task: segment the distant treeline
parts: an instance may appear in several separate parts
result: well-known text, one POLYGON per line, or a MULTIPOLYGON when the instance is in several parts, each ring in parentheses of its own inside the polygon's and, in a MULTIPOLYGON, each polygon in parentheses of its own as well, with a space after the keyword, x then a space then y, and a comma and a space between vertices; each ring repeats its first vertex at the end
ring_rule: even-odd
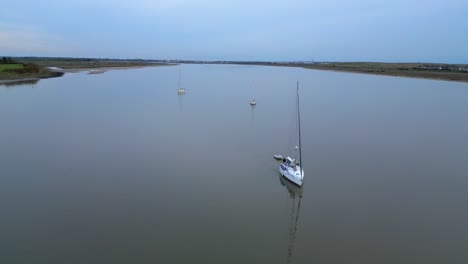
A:
POLYGON ((87 58, 67 57, 15 57, 19 60, 24 61, 69 61, 84 62, 101 61, 121 61, 126 62, 124 61, 129 61, 150 62, 159 61, 161 60, 141 59, 138 58, 134 59, 122 59, 102 58, 87 58))
POLYGON ((17 62, 10 57, 2 57, 1 61, 0 62, 3 64, 18 64, 18 62, 17 62))

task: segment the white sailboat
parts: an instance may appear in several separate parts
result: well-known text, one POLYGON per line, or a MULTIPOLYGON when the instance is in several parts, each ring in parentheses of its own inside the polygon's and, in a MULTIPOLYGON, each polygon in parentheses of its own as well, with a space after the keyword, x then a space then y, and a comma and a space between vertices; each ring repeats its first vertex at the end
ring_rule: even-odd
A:
POLYGON ((256 104, 255 98, 253 94, 254 94, 253 87, 252 85, 252 95, 253 99, 250 101, 250 105, 253 107, 257 105, 256 104))
POLYGON ((280 166, 279 170, 281 175, 298 186, 302 186, 303 181, 304 177, 304 172, 301 167, 302 166, 301 143, 301 135, 300 118, 299 95, 299 84, 297 81, 297 113, 298 135, 298 145, 295 150, 299 152, 299 163, 296 158, 287 157, 283 159, 283 163, 280 166))
POLYGON ((178 89, 178 95, 184 95, 186 91, 185 92, 185 88, 181 87, 181 72, 179 69, 179 74, 178 89))

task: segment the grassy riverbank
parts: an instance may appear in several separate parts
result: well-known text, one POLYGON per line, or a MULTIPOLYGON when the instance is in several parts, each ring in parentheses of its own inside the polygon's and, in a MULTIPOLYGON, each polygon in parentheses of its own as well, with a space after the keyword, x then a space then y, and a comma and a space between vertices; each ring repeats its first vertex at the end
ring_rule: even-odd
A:
POLYGON ((251 65, 270 66, 293 67, 299 67, 308 69, 323 70, 357 73, 382 75, 404 77, 420 78, 451 81, 468 82, 468 64, 448 64, 426 63, 389 63, 367 62, 320 62, 316 63, 298 62, 273 62, 251 61, 206 61, 202 62, 198 61, 173 61, 179 63, 189 63, 224 64, 232 64, 251 65))
POLYGON ((18 60, 25 62, 29 62, 34 63, 42 67, 55 67, 65 69, 85 69, 108 68, 123 68, 142 67, 161 66, 170 64, 161 62, 148 60, 141 60, 137 59, 133 60, 109 59, 82 58, 59 58, 37 57, 19 57, 18 60))
POLYGON ((47 78, 61 76, 65 72, 70 72, 86 70, 92 73, 101 73, 107 70, 168 65, 172 65, 180 63, 203 64, 233 64, 290 67, 300 67, 308 69, 323 70, 392 76, 421 78, 452 81, 468 82, 468 64, 447 64, 425 63, 389 63, 367 62, 317 62, 313 63, 301 62, 279 62, 245 61, 204 61, 182 60, 149 60, 137 59, 133 60, 113 59, 77 58, 33 57, 17 57, 13 59, 19 63, 12 64, 0 65, 0 80, 17 80, 33 78, 47 78), (40 67, 40 72, 33 73, 29 72, 21 72, 20 68, 25 64, 33 64, 40 67), (59 69, 49 70, 50 67, 61 68, 59 69))
POLYGON ((107 70, 118 69, 123 69, 139 67, 149 67, 165 65, 169 65, 168 63, 140 60, 97 59, 79 58, 59 58, 37 57, 16 57, 7 64, 2 64, 0 61, 0 82, 13 81, 30 80, 56 77, 60 77, 66 72, 70 72, 86 70, 94 70, 89 73, 100 73, 107 70))
POLYGON ((24 68, 24 65, 16 63, 17 64, 0 64, 0 72, 12 70, 20 69, 24 68))
POLYGON ((4 64, 6 63, 0 63, 0 81, 23 80, 58 77, 64 74, 60 72, 55 72, 50 70, 46 68, 41 67, 33 63, 27 63, 14 61, 10 63, 4 64))
POLYGON ((353 63, 323 63, 303 65, 301 66, 308 69, 327 70, 347 72, 382 75, 421 78, 454 81, 468 82, 468 65, 431 64, 413 63, 381 63, 359 62, 353 63))

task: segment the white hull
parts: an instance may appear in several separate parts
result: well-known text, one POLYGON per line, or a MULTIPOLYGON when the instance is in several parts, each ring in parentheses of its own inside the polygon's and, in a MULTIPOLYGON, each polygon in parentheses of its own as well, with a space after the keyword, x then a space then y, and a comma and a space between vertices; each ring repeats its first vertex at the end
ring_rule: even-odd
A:
POLYGON ((275 155, 273 155, 276 160, 282 160, 283 158, 283 156, 279 154, 275 155))
POLYGON ((293 183, 299 186, 302 186, 302 184, 304 176, 304 171, 298 166, 297 166, 295 171, 292 167, 288 167, 282 164, 279 169, 280 173, 280 174, 293 183))

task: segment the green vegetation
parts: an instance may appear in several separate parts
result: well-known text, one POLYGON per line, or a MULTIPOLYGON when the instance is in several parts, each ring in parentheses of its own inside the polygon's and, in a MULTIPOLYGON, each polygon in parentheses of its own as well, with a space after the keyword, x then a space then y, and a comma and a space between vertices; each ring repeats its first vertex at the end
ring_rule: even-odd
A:
POLYGON ((0 61, 1 64, 17 64, 17 62, 12 59, 13 58, 7 57, 2 57, 0 61))
POLYGON ((6 57, 0 58, 0 80, 19 80, 45 78, 58 77, 63 75, 65 71, 70 71, 84 69, 107 68, 119 68, 142 67, 150 66, 169 65, 166 63, 143 60, 129 60, 107 59, 72 58, 57 58, 35 57, 18 57, 14 59, 6 57), (51 70, 47 67, 55 67, 65 69, 63 70, 51 70))
MULTIPOLYGON (((236 61, 218 61, 214 62, 205 62, 203 63, 218 64, 231 64, 254 65, 270 66, 293 67, 300 67, 308 69, 338 71, 358 73, 384 75, 392 76, 422 78, 442 80, 468 82, 468 65, 464 64, 446 64, 424 63, 390 63, 368 62, 325 62, 315 63, 293 62, 258 62, 236 61)), ((183 63, 189 63, 191 62, 183 61, 183 63)))
POLYGON ((88 69, 95 68, 130 67, 142 67, 153 66, 168 65, 170 64, 157 61, 136 59, 132 60, 110 59, 86 58, 59 58, 37 57, 22 57, 17 59, 19 59, 24 62, 34 63, 42 67, 58 67, 64 69, 88 69))
MULTIPOLYGON (((462 64, 409 63, 390 63, 368 62, 322 62, 318 63, 296 62, 276 62, 254 61, 201 61, 179 60, 149 60, 135 59, 131 60, 121 59, 89 58, 26 57, 18 57, 14 59, 3 57, 0 61, 0 80, 10 80, 30 78, 45 78, 61 76, 66 71, 102 68, 122 68, 170 65, 181 63, 210 64, 235 64, 292 67, 300 67, 309 69, 339 71, 370 74, 422 78, 468 82, 468 65, 462 64), (46 67, 56 67, 64 69, 62 70, 50 70, 46 67)), ((100 73, 101 71, 95 71, 92 73, 100 73)))
POLYGON ((62 76, 64 73, 54 72, 49 70, 45 68, 43 68, 36 64, 31 62, 25 63, 21 63, 16 61, 11 58, 3 57, 0 61, 0 80, 14 80, 31 79, 46 78, 62 76))
POLYGON ((6 71, 10 70, 21 69, 24 67, 22 64, 0 64, 0 72, 6 71))
POLYGON ((384 63, 364 62, 344 63, 318 63, 301 65, 301 67, 310 69, 327 70, 374 74, 382 75, 397 76, 422 78, 468 82, 468 65, 431 64, 417 63, 384 63))

